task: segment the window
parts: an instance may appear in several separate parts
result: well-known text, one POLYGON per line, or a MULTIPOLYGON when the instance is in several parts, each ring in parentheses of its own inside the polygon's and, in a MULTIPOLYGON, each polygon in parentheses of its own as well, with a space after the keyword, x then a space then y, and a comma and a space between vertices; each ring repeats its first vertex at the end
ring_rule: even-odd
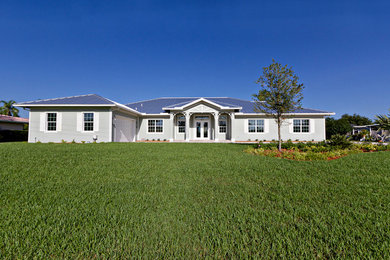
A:
POLYGON ((163 120, 148 120, 148 132, 150 133, 154 133, 154 132, 158 133, 162 133, 163 131, 163 120))
POLYGON ((248 120, 248 132, 251 133, 263 133, 264 131, 264 120, 262 119, 258 120, 248 120))
POLYGON ((84 113, 84 121, 83 128, 84 126, 84 131, 94 131, 94 113, 84 113))
POLYGON ((178 119, 178 132, 181 133, 185 133, 185 127, 186 123, 185 118, 184 116, 179 116, 178 119))
POLYGON ((308 119, 294 119, 293 122, 293 132, 296 133, 308 133, 310 129, 310 120, 308 119))
POLYGON ((57 113, 47 113, 47 131, 56 131, 57 129, 57 113))
POLYGON ((221 115, 219 118, 219 133, 226 133, 227 131, 227 117, 225 115, 221 115))

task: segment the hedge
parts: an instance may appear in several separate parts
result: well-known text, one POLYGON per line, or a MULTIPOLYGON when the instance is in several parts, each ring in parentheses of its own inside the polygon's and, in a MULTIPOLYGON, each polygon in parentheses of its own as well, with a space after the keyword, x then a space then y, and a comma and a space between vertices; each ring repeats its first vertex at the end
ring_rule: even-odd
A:
POLYGON ((28 130, 0 130, 0 142, 10 142, 23 141, 27 141, 28 139, 28 130))

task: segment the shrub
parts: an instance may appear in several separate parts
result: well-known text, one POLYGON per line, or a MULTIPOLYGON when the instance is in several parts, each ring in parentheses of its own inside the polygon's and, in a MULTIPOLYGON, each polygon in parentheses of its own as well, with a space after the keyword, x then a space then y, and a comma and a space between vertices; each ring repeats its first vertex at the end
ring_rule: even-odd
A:
POLYGON ((329 141, 329 145, 334 147, 338 147, 344 149, 351 147, 352 143, 351 142, 346 136, 337 134, 335 135, 333 135, 329 141))
POLYGON ((0 142, 10 142, 23 141, 27 141, 28 139, 28 131, 24 130, 0 130, 0 142))
POLYGON ((65 144, 67 142, 63 139, 62 138, 61 143, 65 144))
POLYGON ((282 144, 282 149, 292 149, 294 146, 293 142, 292 142, 290 138, 287 142, 283 143, 282 144))

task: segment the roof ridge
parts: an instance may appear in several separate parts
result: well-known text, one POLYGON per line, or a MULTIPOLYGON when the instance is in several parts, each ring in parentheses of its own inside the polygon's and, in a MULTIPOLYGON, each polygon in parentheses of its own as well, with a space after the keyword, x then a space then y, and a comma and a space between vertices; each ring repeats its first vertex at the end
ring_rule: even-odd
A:
MULTIPOLYGON (((207 97, 204 96, 200 97, 162 97, 150 99, 143 100, 135 102, 127 103, 125 104, 128 105, 139 103, 150 101, 162 99, 198 99, 205 98, 203 99, 214 98, 230 98, 232 97, 207 97)), ((246 100, 241 100, 244 101, 248 101, 246 100)), ((235 98, 231 98, 233 99, 235 99, 235 98)))
POLYGON ((163 99, 163 97, 159 97, 159 98, 148 99, 135 102, 129 103, 124 104, 127 106, 128 105, 139 103, 150 101, 154 100, 163 99))
POLYGON ((101 98, 104 98, 96 94, 86 94, 84 95, 71 96, 65 97, 54 98, 46 99, 40 99, 32 101, 28 101, 20 103, 21 104, 23 104, 35 102, 40 101, 38 102, 45 101, 49 101, 61 99, 73 98, 78 97, 88 96, 95 95, 101 98))
POLYGON ((192 102, 196 100, 191 101, 190 99, 190 101, 186 101, 174 104, 167 106, 167 108, 173 108, 177 106, 178 105, 187 104, 192 102))

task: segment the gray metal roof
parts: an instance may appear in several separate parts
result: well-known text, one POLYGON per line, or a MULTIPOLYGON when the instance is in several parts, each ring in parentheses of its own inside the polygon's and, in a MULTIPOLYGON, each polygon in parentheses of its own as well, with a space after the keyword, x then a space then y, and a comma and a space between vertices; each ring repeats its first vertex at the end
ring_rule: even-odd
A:
MULTIPOLYGON (((175 97, 171 98, 160 98, 132 103, 125 105, 142 113, 151 114, 157 114, 166 112, 162 108, 168 108, 181 107, 192 102, 201 98, 201 97, 187 97, 183 98, 179 97, 175 97)), ((225 107, 229 107, 234 108, 241 107, 240 112, 245 113, 254 113, 254 102, 252 101, 226 97, 203 97, 205 99, 225 107)), ((294 113, 316 113, 321 114, 330 112, 319 110, 307 108, 303 108, 295 111, 294 113)))
MULTIPOLYGON (((165 98, 159 98, 131 103, 130 103, 125 106, 141 113, 150 114, 154 114, 165 113, 164 108, 168 110, 177 107, 183 107, 201 98, 202 97, 167 97, 165 98)), ((41 105, 92 105, 121 105, 110 100, 95 94, 84 95, 67 97, 32 101, 19 103, 18 106, 41 105)), ((239 112, 246 113, 255 113, 254 108, 254 102, 252 101, 226 97, 203 97, 203 99, 208 100, 221 106, 236 109, 241 108, 239 112)), ((293 113, 304 113, 325 114, 330 112, 320 110, 305 108, 301 108, 293 113)))
POLYGON ((67 97, 48 99, 24 102, 19 103, 18 105, 26 106, 31 105, 112 105, 116 104, 112 101, 98 95, 94 94, 87 94, 89 95, 84 95, 67 97))

